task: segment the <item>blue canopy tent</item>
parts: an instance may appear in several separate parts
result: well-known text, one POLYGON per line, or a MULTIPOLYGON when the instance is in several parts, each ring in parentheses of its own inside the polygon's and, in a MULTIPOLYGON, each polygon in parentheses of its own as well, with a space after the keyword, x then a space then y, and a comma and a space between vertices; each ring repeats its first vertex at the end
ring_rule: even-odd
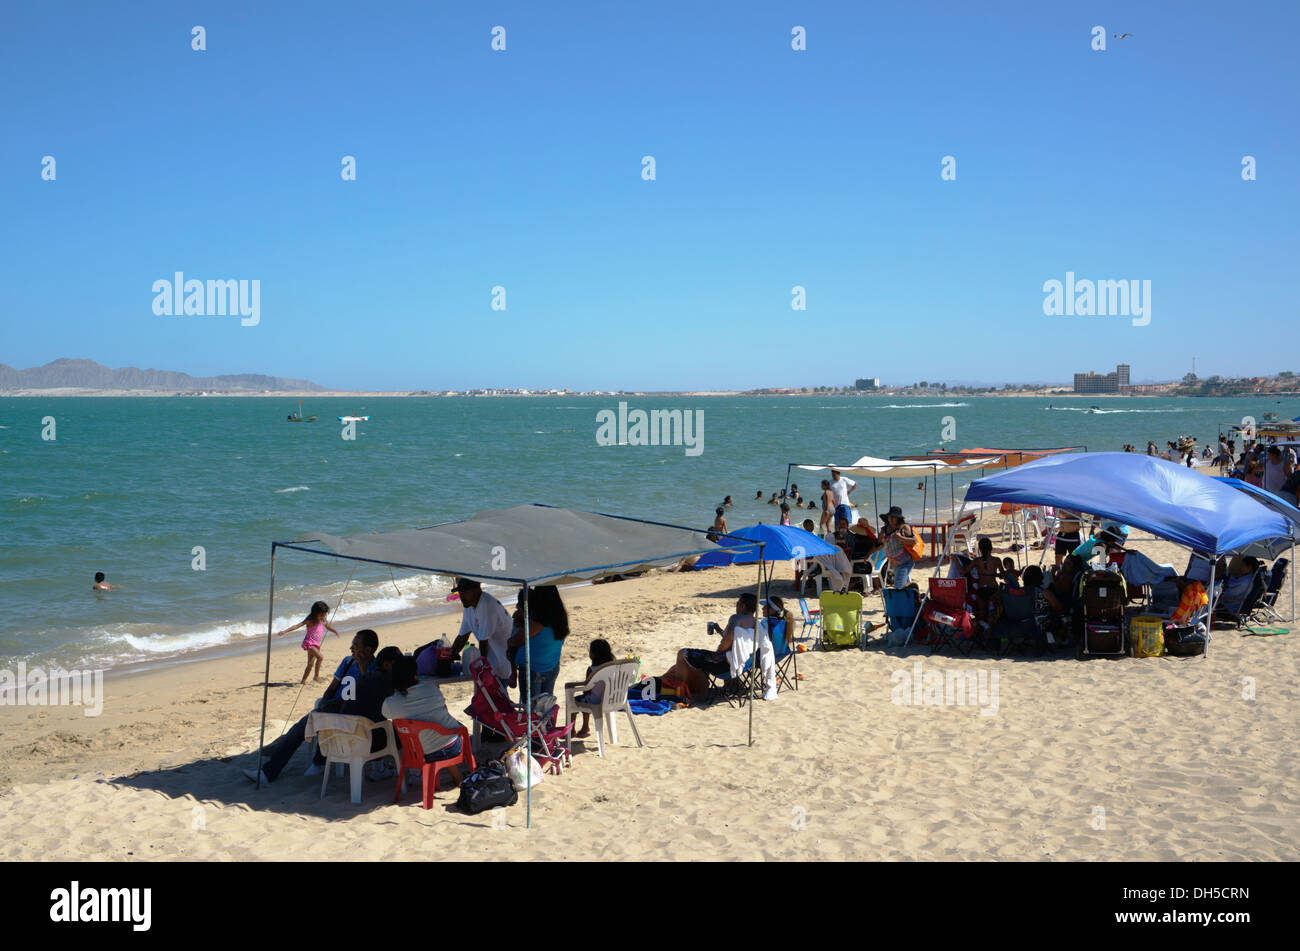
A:
MULTIPOLYGON (((1293 526, 1284 516, 1243 493, 1201 473, 1156 457, 1124 452, 1054 455, 974 481, 967 490, 966 502, 988 501, 1051 506, 1080 511, 1134 526, 1193 550, 1214 556, 1239 551, 1260 540, 1295 537, 1293 526)), ((1213 569, 1208 590, 1214 591, 1213 569)), ((948 545, 938 565, 950 554, 948 545)))
MULTIPOLYGON (((1293 537, 1261 540, 1244 550, 1243 554, 1272 560, 1279 556, 1281 551, 1290 548, 1292 567, 1295 562, 1294 552, 1296 537, 1300 536, 1300 509, 1280 497, 1269 491, 1241 480, 1227 477, 1215 477, 1215 479, 1255 499, 1265 506, 1280 514, 1290 522, 1293 527, 1293 537)), ((1295 585, 1293 581, 1291 588, 1291 611, 1290 620, 1295 621, 1295 585)))

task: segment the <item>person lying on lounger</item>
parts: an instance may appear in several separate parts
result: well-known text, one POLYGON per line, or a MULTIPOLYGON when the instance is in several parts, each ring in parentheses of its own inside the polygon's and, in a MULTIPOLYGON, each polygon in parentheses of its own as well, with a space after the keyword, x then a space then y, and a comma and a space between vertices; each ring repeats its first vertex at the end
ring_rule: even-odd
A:
POLYGON ((679 650, 675 664, 661 678, 684 686, 692 700, 703 700, 708 696, 708 674, 723 678, 730 677, 730 666, 727 655, 733 643, 736 629, 743 628, 753 631, 756 625, 757 600, 755 595, 748 592, 740 596, 736 604, 736 613, 730 617, 725 627, 709 622, 709 633, 720 634, 722 639, 716 650, 690 649, 679 650))

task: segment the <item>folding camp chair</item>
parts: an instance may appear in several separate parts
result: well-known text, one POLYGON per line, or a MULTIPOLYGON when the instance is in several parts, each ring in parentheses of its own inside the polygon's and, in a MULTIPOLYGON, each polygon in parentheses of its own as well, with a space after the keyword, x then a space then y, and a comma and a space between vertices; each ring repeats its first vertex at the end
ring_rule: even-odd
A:
POLYGON ((802 626, 799 633, 798 640, 802 641, 806 639, 805 632, 811 627, 818 636, 820 632, 821 618, 821 607, 809 610, 806 598, 800 597, 799 602, 802 619, 802 626))
POLYGON ((727 653, 729 669, 727 675, 721 676, 705 670, 709 680, 707 703, 711 704, 721 700, 732 706, 742 705, 753 696, 756 679, 754 667, 755 629, 736 626, 733 630, 733 642, 727 653))
POLYGON ((769 628, 775 671, 776 689, 778 693, 783 688, 797 690, 797 652, 793 650, 785 621, 781 619, 775 619, 769 628))
POLYGON ((888 644, 901 647, 912 628, 917 614, 917 602, 915 594, 909 589, 885 588, 883 592, 884 609, 886 618, 888 644))
POLYGON ((973 631, 973 621, 967 602, 967 583, 965 578, 951 579, 930 578, 929 583, 929 596, 922 611, 922 619, 935 636, 931 653, 950 645, 968 655, 974 646, 973 631))
POLYGON ((859 646, 861 634, 861 617, 863 605, 863 596, 857 592, 841 593, 828 592, 821 595, 820 600, 822 624, 818 648, 824 650, 859 646))
POLYGON ((1266 589, 1252 613, 1251 621, 1269 621, 1280 622, 1284 620, 1276 609, 1276 603, 1281 590, 1285 583, 1289 560, 1284 558, 1279 558, 1273 565, 1267 582, 1266 589))
POLYGON ((1013 650, 1031 645, 1041 652, 1044 645, 1044 638, 1040 631, 1034 611, 1034 594, 1029 589, 1002 584, 1001 589, 1002 613, 992 628, 993 645, 998 648, 999 656, 1005 656, 1013 650))
POLYGON ((1238 607, 1234 609, 1226 607, 1220 602, 1214 607, 1213 618, 1215 622, 1234 623, 1239 631, 1262 601, 1268 590, 1268 572, 1261 567, 1254 574, 1246 594, 1238 607))

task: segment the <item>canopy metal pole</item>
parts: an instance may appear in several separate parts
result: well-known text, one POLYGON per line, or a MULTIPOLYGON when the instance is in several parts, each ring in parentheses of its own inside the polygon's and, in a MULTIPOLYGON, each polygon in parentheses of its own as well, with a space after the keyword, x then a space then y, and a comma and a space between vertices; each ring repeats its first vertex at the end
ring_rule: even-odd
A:
MULTIPOLYGON (((757 600, 756 607, 754 637, 754 648, 751 661, 751 670, 756 673, 761 673, 760 659, 758 655, 759 643, 759 632, 758 627, 762 605, 763 564, 765 551, 765 542, 760 542, 759 556, 759 570, 756 591, 757 600)), ((752 747, 754 741, 753 730, 754 699, 752 685, 748 702, 749 709, 748 726, 748 746, 752 747)))
POLYGON ((521 591, 521 596, 524 600, 523 629, 525 651, 526 683, 524 690, 526 713, 527 734, 525 742, 526 776, 526 829, 531 829, 531 790, 532 786, 531 767, 532 762, 531 747, 533 735, 532 704, 531 684, 532 680, 531 655, 531 634, 528 599, 529 589, 528 583, 524 582, 521 591))
POLYGON ((955 475, 950 472, 950 516, 955 524, 955 475))
POLYGON ((1294 528, 1293 533, 1291 552, 1290 576, 1291 584, 1291 611, 1289 619, 1290 623, 1294 623, 1296 618, 1295 597, 1295 590, 1296 586, 1295 575, 1296 564, 1295 563, 1295 547, 1294 528))
POLYGON ((877 519, 869 520, 869 524, 878 525, 879 519, 879 508, 877 490, 877 478, 873 476, 872 478, 873 486, 873 501, 874 509, 877 514, 877 519))
POLYGON ((269 675, 273 629, 276 543, 272 542, 272 549, 270 571, 270 586, 268 604, 268 619, 262 714, 259 738, 259 745, 256 775, 257 779, 256 788, 260 789, 262 772, 264 741, 269 691, 269 675))
MULTIPOLYGON (((918 608, 911 627, 903 645, 904 649, 909 645, 916 626, 920 619, 925 604, 928 600, 928 584, 927 589, 918 608)), ((942 553, 931 577, 940 577, 940 570, 945 558, 949 555, 955 533, 950 532, 947 539, 942 553)), ((967 504, 965 500, 960 515, 964 515, 967 504)))
POLYGON ((1209 645, 1213 625, 1215 601, 1214 588, 1215 590, 1215 574, 1217 566, 1217 558, 1212 558, 1211 564, 1210 583, 1208 602, 1208 614, 1206 620, 1206 644, 1203 657, 1208 657, 1209 645))

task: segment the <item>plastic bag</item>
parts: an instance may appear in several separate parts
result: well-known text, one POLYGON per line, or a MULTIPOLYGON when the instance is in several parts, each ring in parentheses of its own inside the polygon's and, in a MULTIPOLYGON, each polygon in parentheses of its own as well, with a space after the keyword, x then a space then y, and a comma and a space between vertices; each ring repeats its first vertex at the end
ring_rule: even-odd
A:
POLYGON ((507 774, 517 791, 523 791, 529 788, 527 771, 529 758, 532 762, 531 771, 531 784, 534 788, 542 783, 543 777, 542 768, 534 756, 532 758, 527 744, 519 743, 509 749, 503 758, 507 774))

